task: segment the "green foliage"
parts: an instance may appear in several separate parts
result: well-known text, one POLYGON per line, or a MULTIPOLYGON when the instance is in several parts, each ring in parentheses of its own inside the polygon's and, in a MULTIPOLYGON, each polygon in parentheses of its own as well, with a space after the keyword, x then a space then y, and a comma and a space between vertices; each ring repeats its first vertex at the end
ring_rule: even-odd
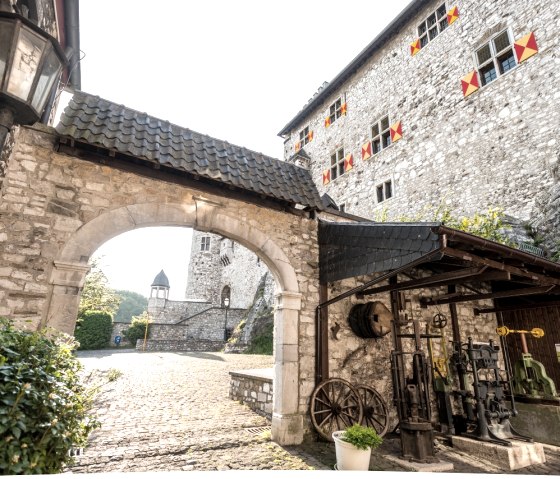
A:
POLYGON ((141 315, 147 308, 148 303, 148 299, 142 295, 135 292, 124 290, 117 290, 116 293, 121 299, 119 307, 114 318, 114 322, 125 322, 130 323, 133 316, 141 315))
POLYGON ((97 260, 93 259, 90 271, 86 277, 83 289, 81 293, 78 314, 80 318, 84 312, 94 310, 107 312, 114 315, 118 308, 121 300, 120 296, 113 289, 109 287, 107 278, 98 265, 97 260))
POLYGON ((63 466, 73 460, 67 453, 73 446, 84 446, 88 435, 99 424, 88 413, 91 398, 79 380, 80 363, 72 354, 75 344, 71 337, 59 333, 51 339, 42 333, 15 330, 6 319, 0 319, 0 475, 61 473, 63 466))
MULTIPOLYGON (((453 215, 450 209, 441 204, 437 207, 431 206, 412 216, 403 215, 399 216, 398 221, 405 222, 433 221, 442 223, 446 226, 456 229, 487 239, 510 246, 515 246, 505 234, 505 230, 509 229, 512 227, 504 222, 505 215, 502 209, 498 208, 490 208, 484 213, 476 213, 470 217, 463 216, 459 217, 453 215)), ((386 215, 383 221, 387 220, 386 215)))
POLYGON ((113 323, 111 314, 103 311, 85 311, 78 320, 75 332, 75 338, 80 343, 79 350, 85 350, 102 349, 108 346, 110 342, 112 331, 112 327, 113 323))
POLYGON ((148 338, 149 336, 150 330, 149 326, 150 322, 150 318, 147 312, 143 312, 141 315, 132 317, 131 326, 123 331, 123 336, 135 347, 138 339, 144 339, 146 332, 146 328, 148 328, 148 338))
POLYGON ((245 354, 250 354, 273 355, 273 323, 268 323, 263 329, 261 333, 251 340, 251 344, 250 345, 245 352, 245 354))
POLYGON ((355 423, 353 426, 349 427, 345 430, 343 435, 340 436, 341 439, 353 445, 359 449, 365 450, 370 447, 373 449, 379 447, 383 441, 382 439, 372 427, 365 427, 355 423))
POLYGON ((113 368, 109 370, 108 375, 107 377, 109 382, 111 382, 115 381, 123 375, 122 371, 118 370, 120 369, 113 368))

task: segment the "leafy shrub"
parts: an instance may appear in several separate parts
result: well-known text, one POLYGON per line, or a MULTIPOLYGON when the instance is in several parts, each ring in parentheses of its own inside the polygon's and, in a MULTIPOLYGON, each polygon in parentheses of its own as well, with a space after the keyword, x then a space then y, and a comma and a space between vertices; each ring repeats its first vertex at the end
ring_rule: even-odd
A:
POLYGON ((131 326, 123 331, 123 336, 135 347, 138 339, 144 339, 146 332, 146 328, 148 328, 148 338, 149 336, 149 328, 150 318, 147 312, 143 312, 140 316, 132 316, 131 326))
POLYGON ((370 447, 373 449, 379 447, 383 441, 382 439, 372 427, 365 427, 355 423, 353 426, 347 428, 344 433, 339 438, 353 445, 359 449, 365 450, 370 447))
POLYGON ((269 323, 264 326, 262 332, 252 339, 249 346, 244 353, 247 354, 273 355, 273 324, 269 323))
POLYGON ((112 331, 112 314, 101 311, 85 311, 78 319, 75 334, 75 338, 80 344, 79 349, 83 350, 102 349, 108 346, 110 342, 112 331))
POLYGON ((88 413, 90 398, 78 377, 81 365, 71 352, 77 344, 70 337, 59 333, 52 340, 42 333, 15 330, 6 319, 0 317, 0 475, 60 473, 65 464, 73 460, 67 453, 73 446, 84 446, 88 435, 99 424, 88 413))

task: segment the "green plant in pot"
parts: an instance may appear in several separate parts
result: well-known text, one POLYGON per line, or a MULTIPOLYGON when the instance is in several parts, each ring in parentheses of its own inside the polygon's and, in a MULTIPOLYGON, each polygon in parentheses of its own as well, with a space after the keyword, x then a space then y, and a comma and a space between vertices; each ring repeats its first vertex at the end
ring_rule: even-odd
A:
POLYGON ((335 444, 338 470, 368 470, 372 450, 380 446, 383 441, 382 439, 373 428, 363 426, 358 424, 354 424, 343 431, 336 431, 332 434, 335 444))

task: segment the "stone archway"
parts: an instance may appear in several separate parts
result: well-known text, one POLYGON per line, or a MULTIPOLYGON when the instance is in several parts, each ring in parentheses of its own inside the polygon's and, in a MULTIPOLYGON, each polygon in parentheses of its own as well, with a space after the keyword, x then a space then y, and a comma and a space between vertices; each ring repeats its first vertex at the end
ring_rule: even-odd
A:
POLYGON ((79 296, 88 268, 88 260, 101 244, 120 234, 133 229, 154 226, 181 226, 214 233, 233 239, 254 252, 265 262, 275 279, 277 302, 274 317, 275 364, 274 371, 274 398, 272 428, 272 438, 281 444, 297 444, 303 440, 303 418, 299 411, 299 369, 298 348, 299 316, 301 308, 301 297, 296 273, 287 256, 274 240, 259 229, 232 216, 221 204, 193 195, 192 201, 179 204, 167 204, 148 203, 125 206, 105 212, 83 225, 70 236, 55 259, 49 282, 51 290, 48 312, 43 321, 44 325, 72 334, 75 326, 79 296))

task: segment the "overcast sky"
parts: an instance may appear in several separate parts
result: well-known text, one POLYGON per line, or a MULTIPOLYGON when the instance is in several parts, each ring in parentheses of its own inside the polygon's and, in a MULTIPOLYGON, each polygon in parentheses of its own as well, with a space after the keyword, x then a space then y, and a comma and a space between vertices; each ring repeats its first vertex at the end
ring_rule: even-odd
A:
MULTIPOLYGON (((281 159, 283 154, 283 140, 276 135, 301 109, 323 82, 331 80, 408 4, 410 0, 379 1, 284 0, 280 2, 249 0, 207 0, 195 2, 187 0, 80 0, 80 21, 82 90, 205 134, 281 159)), ((172 299, 182 299, 185 290, 190 238, 190 232, 183 228, 149 228, 128 233, 109 241, 97 251, 104 256, 101 264, 113 287, 149 295, 151 282, 162 267, 170 279, 172 299), (156 249, 157 242, 166 244, 164 249, 156 249)))

